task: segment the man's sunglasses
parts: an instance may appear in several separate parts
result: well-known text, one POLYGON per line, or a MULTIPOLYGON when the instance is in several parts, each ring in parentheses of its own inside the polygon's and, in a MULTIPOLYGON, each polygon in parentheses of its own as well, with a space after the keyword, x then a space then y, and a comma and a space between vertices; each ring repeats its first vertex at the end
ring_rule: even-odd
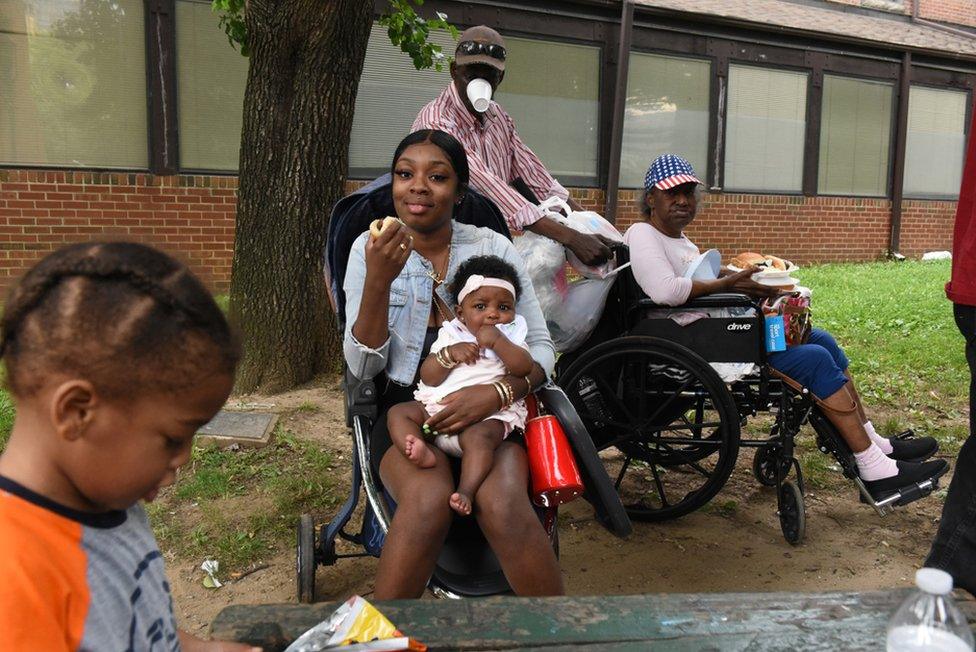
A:
POLYGON ((470 55, 476 55, 483 54, 501 61, 505 61, 506 57, 506 49, 502 46, 495 44, 485 43, 473 41, 465 41, 458 44, 456 52, 459 54, 470 55))

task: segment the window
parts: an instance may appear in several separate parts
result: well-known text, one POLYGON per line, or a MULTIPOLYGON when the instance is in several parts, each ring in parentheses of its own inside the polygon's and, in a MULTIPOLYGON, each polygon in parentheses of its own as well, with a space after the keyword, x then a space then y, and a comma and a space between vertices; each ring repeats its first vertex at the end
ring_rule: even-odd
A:
MULTIPOLYGON (((419 71, 415 69, 409 56, 391 44, 385 29, 374 24, 370 34, 364 66, 356 101, 349 154, 351 176, 372 177, 387 171, 396 146, 408 133, 421 108, 440 94, 451 80, 447 70, 439 73, 432 69, 419 71)), ((431 33, 429 40, 441 46, 445 55, 452 56, 456 45, 448 32, 439 30, 431 33)))
MULTIPOLYGON (((495 98, 511 115, 522 138, 555 176, 565 183, 596 181, 597 171, 598 101, 599 87, 599 48, 514 38, 506 38, 507 56, 505 78, 495 98)), ((438 96, 451 81, 449 73, 430 70, 416 71, 409 57, 391 44, 384 29, 374 24, 371 33, 356 103, 350 148, 350 169, 353 176, 374 176, 387 170, 395 147, 409 131, 417 114, 424 105, 438 96)), ((430 40, 440 45, 446 55, 452 55, 456 44, 445 31, 431 33, 430 40)))
POLYGON ((893 91, 893 84, 824 75, 818 185, 818 193, 825 194, 865 196, 883 196, 887 194, 893 91))
POLYGON ((637 53, 632 53, 630 58, 620 166, 620 187, 642 187, 646 171, 651 161, 664 153, 675 153, 690 161, 699 177, 704 180, 707 169, 709 103, 710 95, 710 63, 706 61, 637 53))
POLYGON ((248 60, 229 44, 209 4, 182 0, 176 2, 176 54, 178 107, 180 143, 180 169, 233 171, 238 169, 241 134, 243 99, 247 76, 248 60))
POLYGON ((807 73, 782 71, 730 64, 728 88, 724 182, 725 189, 782 192, 799 192, 802 188, 804 142, 806 122, 807 73))
POLYGON ((906 196, 945 197, 957 197, 960 189, 965 143, 965 121, 968 96, 966 92, 911 86, 909 96, 908 133, 907 132, 905 171, 903 191, 906 196))
POLYGON ((505 39, 508 52, 505 77, 496 99, 512 116, 519 134, 555 177, 565 185, 595 183, 597 175, 599 116, 600 51, 597 47, 509 37, 505 39))
POLYGON ((142 0, 115 0, 108 2, 73 0, 22 0, 6 3, 0 14, 0 163, 20 165, 52 165, 76 167, 141 168, 148 167, 145 48, 142 0))

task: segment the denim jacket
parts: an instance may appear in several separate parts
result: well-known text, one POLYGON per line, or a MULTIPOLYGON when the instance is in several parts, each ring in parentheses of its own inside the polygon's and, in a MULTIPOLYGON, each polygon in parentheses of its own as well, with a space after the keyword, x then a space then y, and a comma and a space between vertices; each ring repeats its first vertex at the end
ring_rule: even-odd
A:
MULTIPOLYGON (((357 378, 368 379, 385 370, 390 380, 404 386, 411 385, 421 362, 421 354, 430 312, 433 281, 429 274, 432 264, 415 251, 411 253, 403 269, 390 288, 388 320, 389 336, 379 348, 373 349, 360 343, 351 333, 359 312, 366 272, 365 247, 369 233, 365 231, 352 245, 344 280, 346 300, 344 355, 350 369, 357 378)), ((507 261, 517 270, 521 287, 521 295, 516 304, 516 312, 526 319, 528 327, 527 342, 532 358, 542 366, 548 376, 552 374, 555 362, 555 349, 531 282, 522 260, 510 241, 492 230, 454 222, 447 278, 452 279, 461 262, 477 255, 494 255, 507 261)), ((447 306, 454 306, 444 283, 436 290, 447 306)))

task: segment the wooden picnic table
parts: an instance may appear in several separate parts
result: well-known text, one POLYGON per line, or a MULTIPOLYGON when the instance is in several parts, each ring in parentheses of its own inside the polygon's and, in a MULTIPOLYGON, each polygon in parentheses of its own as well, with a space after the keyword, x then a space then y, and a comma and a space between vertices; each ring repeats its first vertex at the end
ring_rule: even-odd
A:
MULTIPOLYGON (((399 600, 374 603, 401 631, 427 644, 432 652, 450 650, 473 651, 497 650, 615 652, 647 649, 761 651, 783 650, 876 651, 884 649, 887 622, 909 589, 873 592, 660 594, 545 598, 498 597, 463 600, 399 600)), ((234 605, 221 610, 211 626, 212 637, 264 646, 265 652, 279 651, 305 631, 329 616, 339 603, 324 603, 315 605, 280 604, 266 605, 234 605)), ((976 601, 958 601, 972 624, 976 619, 976 601)))

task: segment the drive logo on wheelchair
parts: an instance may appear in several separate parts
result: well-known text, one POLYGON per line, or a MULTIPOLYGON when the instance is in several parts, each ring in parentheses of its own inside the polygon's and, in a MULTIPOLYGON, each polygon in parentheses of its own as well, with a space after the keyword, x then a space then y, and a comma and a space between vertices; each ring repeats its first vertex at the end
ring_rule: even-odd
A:
POLYGON ((730 323, 727 327, 727 331, 741 331, 743 332, 751 330, 753 324, 749 323, 730 323))

